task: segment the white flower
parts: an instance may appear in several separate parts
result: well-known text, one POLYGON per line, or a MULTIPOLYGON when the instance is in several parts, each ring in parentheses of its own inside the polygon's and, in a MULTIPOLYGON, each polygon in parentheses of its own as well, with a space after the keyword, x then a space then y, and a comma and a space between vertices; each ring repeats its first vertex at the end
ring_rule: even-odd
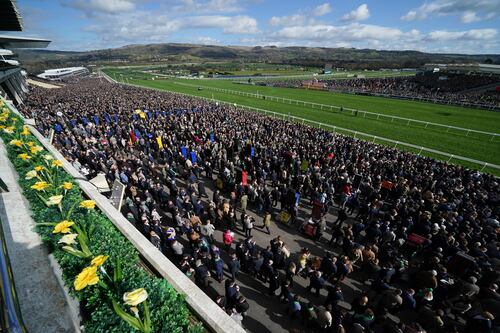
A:
POLYGON ((63 195, 57 195, 49 197, 47 201, 47 205, 51 206, 52 205, 59 205, 61 202, 63 198, 63 195))
POLYGON ((37 177, 37 172, 36 170, 32 170, 28 172, 27 171, 25 179, 28 180, 32 179, 36 177, 37 177))
POLYGON ((75 243, 75 240, 78 236, 78 234, 67 234, 62 237, 61 238, 58 243, 66 244, 67 245, 71 245, 75 243))

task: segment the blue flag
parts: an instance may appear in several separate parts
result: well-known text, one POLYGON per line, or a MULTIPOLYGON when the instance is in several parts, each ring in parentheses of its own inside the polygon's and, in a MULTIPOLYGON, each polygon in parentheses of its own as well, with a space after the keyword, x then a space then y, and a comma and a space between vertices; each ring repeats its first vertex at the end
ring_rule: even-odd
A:
POLYGON ((108 123, 108 125, 111 121, 109 114, 106 113, 104 116, 106 123, 108 123))
POLYGON ((255 151, 254 147, 251 147, 250 155, 253 157, 255 155, 255 151))
POLYGON ((297 192, 295 194, 295 204, 298 205, 300 198, 300 194, 301 193, 297 192))
POLYGON ((182 146, 181 149, 181 153, 184 158, 187 158, 187 148, 184 146, 182 146))
POLYGON ((117 115, 113 115, 113 117, 112 117, 114 122, 117 123, 118 123, 119 117, 117 115))
POLYGON ((138 129, 134 129, 134 133, 137 138, 141 138, 142 137, 140 131, 138 129))
POLYGON ((196 164, 197 160, 196 152, 192 151, 190 154, 191 156, 191 160, 193 164, 196 164))
POLYGON ((214 140, 215 142, 214 138, 214 134, 212 133, 210 133, 210 140, 213 144, 214 140))
POLYGON ((83 117, 82 120, 83 124, 86 125, 87 125, 89 121, 88 120, 86 117, 83 117))
POLYGON ((98 116, 94 115, 93 118, 95 124, 98 125, 99 125, 99 120, 98 116))

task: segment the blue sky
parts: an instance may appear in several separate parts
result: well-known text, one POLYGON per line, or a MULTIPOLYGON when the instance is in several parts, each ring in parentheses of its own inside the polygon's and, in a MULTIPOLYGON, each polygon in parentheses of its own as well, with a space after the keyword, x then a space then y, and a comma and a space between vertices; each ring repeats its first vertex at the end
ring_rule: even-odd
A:
POLYGON ((480 53, 500 53, 500 0, 407 0, 391 1, 383 0, 363 1, 349 0, 315 1, 283 0, 279 1, 261 0, 17 0, 25 28, 23 35, 52 39, 49 49, 68 50, 84 50, 117 47, 130 44, 173 42, 227 45, 251 45, 346 47, 384 49, 394 50, 409 49, 433 52, 480 53))

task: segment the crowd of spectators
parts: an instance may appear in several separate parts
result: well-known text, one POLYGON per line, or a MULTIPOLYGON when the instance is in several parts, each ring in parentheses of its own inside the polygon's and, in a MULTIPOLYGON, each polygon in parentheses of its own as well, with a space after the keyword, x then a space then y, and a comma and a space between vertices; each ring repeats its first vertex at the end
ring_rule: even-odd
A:
POLYGON ((291 328, 308 332, 492 332, 500 314, 499 274, 500 254, 499 230, 500 188, 497 177, 303 125, 185 96, 110 83, 106 81, 88 78, 59 89, 34 88, 21 111, 25 116, 35 118, 38 129, 45 135, 54 130, 54 144, 79 171, 90 179, 102 172, 110 184, 117 180, 126 185, 126 198, 122 211, 126 218, 202 288, 207 289, 211 283, 224 283, 225 292, 214 299, 235 321, 244 323, 250 305, 240 289, 240 276, 244 274, 265 284, 268 288, 261 292, 276 297, 275 306, 290 318, 291 328), (281 235, 273 235, 269 244, 257 244, 251 232, 257 229, 270 233, 270 223, 285 223, 313 238, 324 253, 315 257, 307 247, 293 254, 281 235), (367 289, 349 300, 344 297, 345 279, 356 279, 367 289), (305 291, 296 287, 298 279, 310 281, 305 291), (303 218, 300 213, 306 208, 311 215, 303 218), (215 238, 215 230, 222 230, 222 238, 215 238))
POLYGON ((482 105, 488 108, 496 108, 500 107, 500 92, 495 90, 496 87, 491 87, 483 91, 467 91, 472 89, 490 85, 497 83, 500 87, 500 78, 496 76, 450 75, 437 74, 431 74, 402 77, 372 78, 330 79, 319 79, 303 81, 297 80, 269 81, 268 85, 280 87, 310 88, 361 94, 373 94, 424 100, 428 100, 450 104, 471 105, 482 105))

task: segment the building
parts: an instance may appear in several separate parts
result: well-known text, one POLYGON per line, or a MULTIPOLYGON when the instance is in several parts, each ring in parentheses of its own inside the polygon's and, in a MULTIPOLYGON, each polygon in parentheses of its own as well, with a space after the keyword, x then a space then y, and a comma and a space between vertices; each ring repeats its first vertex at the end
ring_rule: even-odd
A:
POLYGON ((69 68, 50 69, 45 71, 37 76, 39 78, 52 81, 62 81, 66 79, 75 77, 88 75, 90 73, 88 69, 84 67, 67 67, 69 68))
POLYGON ((440 64, 428 63, 430 64, 425 64, 423 68, 424 72, 436 72, 448 74, 454 74, 477 75, 491 75, 500 76, 500 65, 488 64, 469 63, 455 64, 440 64))
MULTIPOLYGON (((25 95, 28 91, 26 81, 26 72, 21 68, 21 64, 16 60, 10 58, 15 55, 10 49, 27 48, 43 48, 47 47, 50 41, 42 39, 21 37, 6 35, 0 35, 0 95, 12 101, 16 104, 22 104, 25 95)), ((21 18, 15 4, 15 0, 2 0, 0 3, 0 31, 22 31, 23 27, 21 18)))

